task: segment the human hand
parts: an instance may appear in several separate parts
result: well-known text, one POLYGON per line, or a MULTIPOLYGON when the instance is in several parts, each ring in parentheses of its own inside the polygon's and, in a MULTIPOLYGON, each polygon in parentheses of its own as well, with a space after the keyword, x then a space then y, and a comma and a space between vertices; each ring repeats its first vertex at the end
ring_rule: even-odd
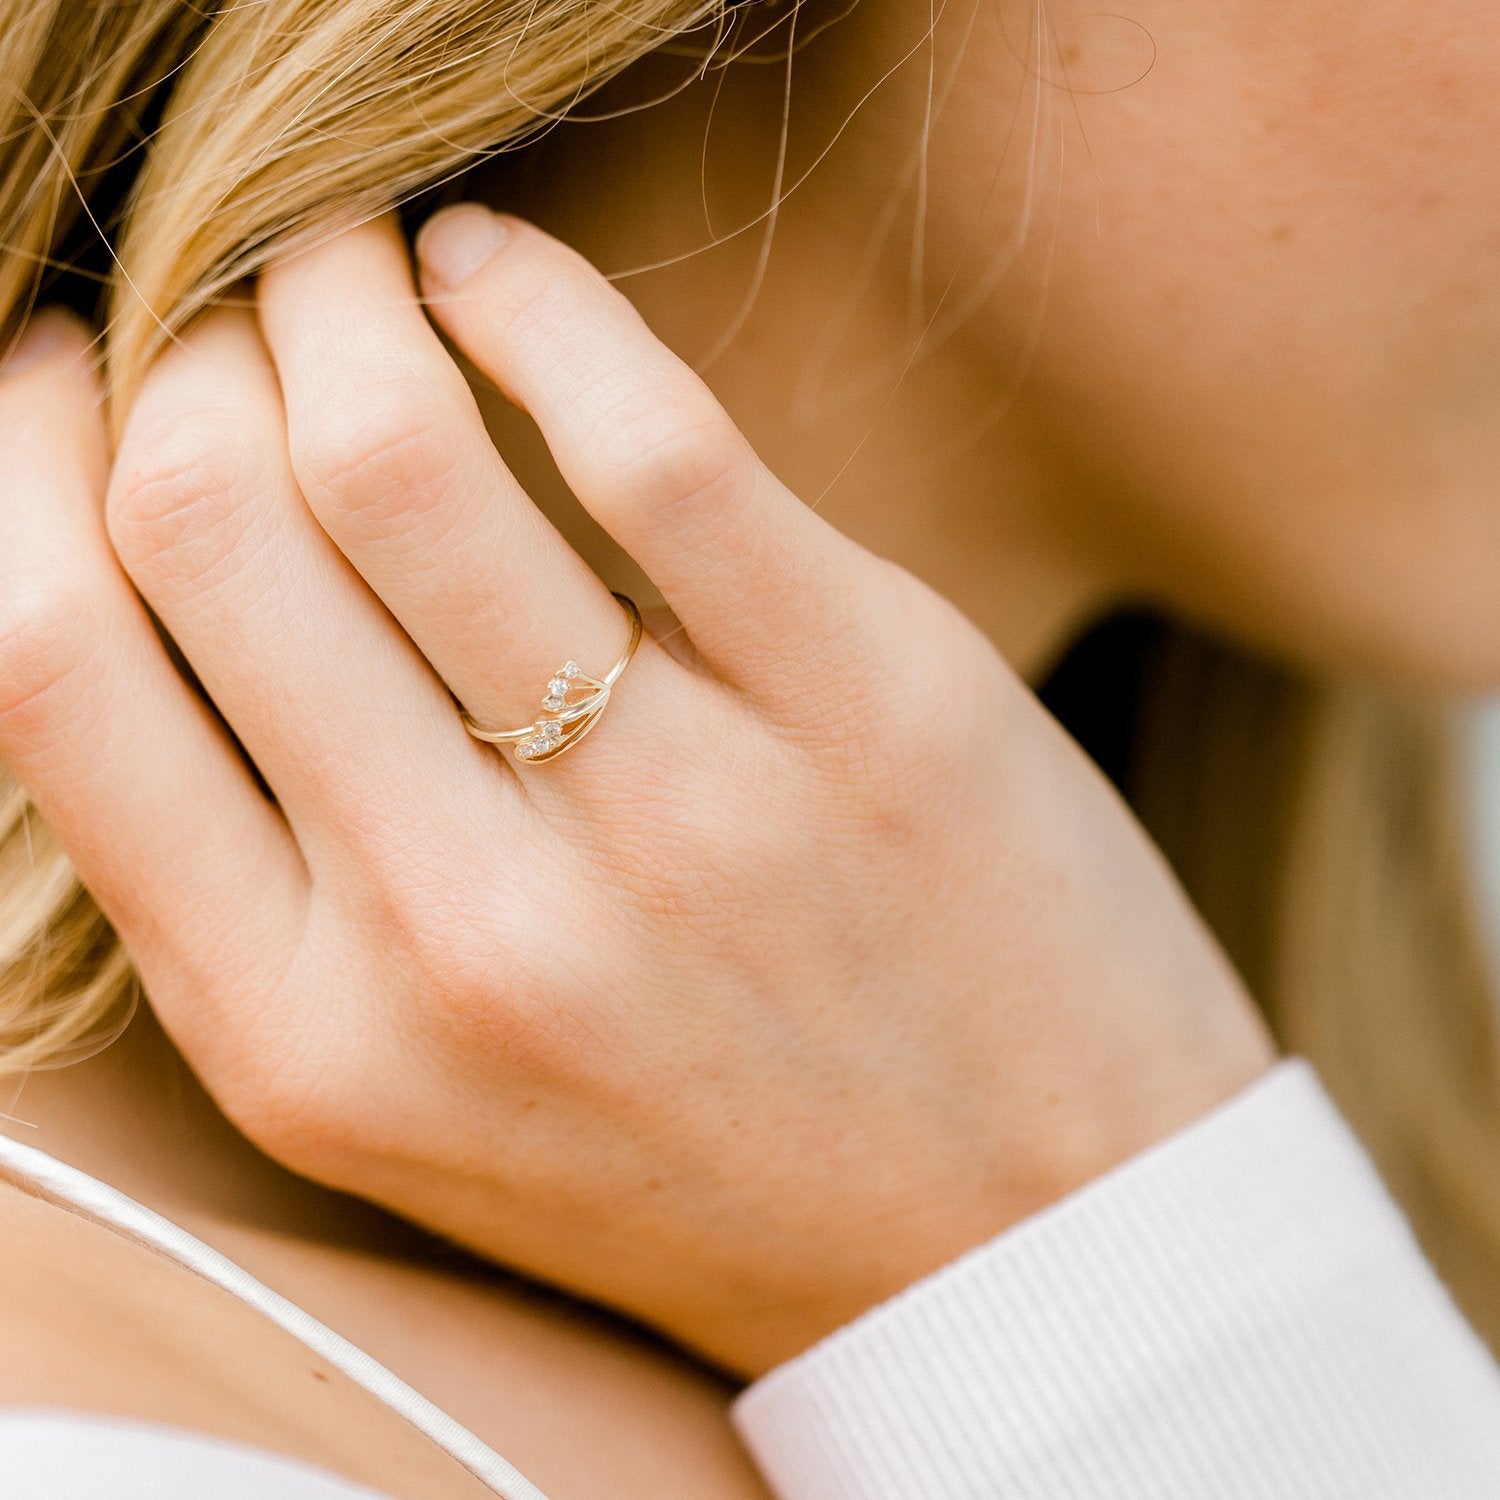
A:
POLYGON ((433 316, 463 351, 537 422, 573 491, 656 582, 692 644, 644 639, 587 742, 546 764, 524 765, 465 732, 454 697, 485 725, 523 725, 559 662, 602 673, 625 639, 620 607, 518 488, 486 434, 470 390, 421 311, 393 216, 350 231, 265 273, 257 311, 213 310, 156 363, 132 409, 103 504, 107 454, 80 330, 0 379, 0 436, 11 459, 0 493, 0 752, 27 787, 131 952, 158 1015, 232 1120, 271 1155, 321 1181, 371 1197, 492 1257, 643 1318, 737 1372, 753 1375, 1225 1099, 1270 1064, 1270 1046, 1238 979, 1115 791, 966 618, 911 575, 838 534, 767 473, 712 397, 595 270, 535 228, 464 208, 423 241, 433 316), (174 668, 129 582, 157 614, 276 798, 268 802, 222 725, 174 668))

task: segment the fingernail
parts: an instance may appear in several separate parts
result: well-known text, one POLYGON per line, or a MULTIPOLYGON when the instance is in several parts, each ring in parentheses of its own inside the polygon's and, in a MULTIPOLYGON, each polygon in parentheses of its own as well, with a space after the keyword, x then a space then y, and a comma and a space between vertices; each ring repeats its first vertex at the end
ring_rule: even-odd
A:
POLYGON ((468 202, 441 209, 424 224, 416 239, 417 256, 432 279, 445 286, 456 288, 481 268, 511 233, 505 220, 480 203, 468 202))
POLYGON ((0 374, 9 375, 61 351, 76 340, 82 321, 70 310, 60 305, 50 305, 33 314, 25 326, 19 338, 13 343, 0 362, 0 374))

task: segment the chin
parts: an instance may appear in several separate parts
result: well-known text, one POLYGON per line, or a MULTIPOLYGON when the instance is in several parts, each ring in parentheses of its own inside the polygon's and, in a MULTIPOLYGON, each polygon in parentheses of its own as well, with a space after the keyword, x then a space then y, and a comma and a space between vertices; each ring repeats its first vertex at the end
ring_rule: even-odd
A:
MULTIPOLYGON (((1500 485, 1493 491, 1468 482, 1450 483, 1431 473, 1369 474, 1363 483, 1333 497, 1325 511, 1308 487, 1308 530, 1260 574, 1262 609, 1240 612, 1258 616, 1279 653, 1295 656, 1310 668, 1361 675, 1421 694, 1479 696, 1500 693, 1500 485)), ((1491 467, 1478 464, 1473 473, 1487 476, 1491 467)))
POLYGON ((1404 548, 1397 542, 1387 567, 1375 571, 1383 585, 1365 591, 1371 621, 1364 638, 1371 670, 1418 691, 1464 695, 1500 694, 1500 494, 1479 506, 1453 507, 1445 513, 1440 505, 1431 506, 1404 548))
MULTIPOLYGON (((1442 695, 1485 697, 1500 694, 1500 620, 1496 616, 1496 606, 1492 604, 1487 617, 1471 621, 1472 630, 1461 636, 1458 631, 1438 637, 1423 629, 1413 630, 1407 638, 1395 644, 1388 667, 1382 674, 1401 686, 1442 695)), ((1500 582, 1492 598, 1500 602, 1500 582)))
POLYGON ((1405 566, 1362 570, 1350 559, 1337 576, 1310 577, 1304 569, 1295 580, 1239 580, 1216 599, 1202 591, 1159 599, 1158 604, 1215 633, 1314 676, 1333 675, 1368 679, 1405 692, 1441 697, 1482 697, 1500 694, 1500 557, 1489 567, 1476 566, 1478 557, 1425 569, 1420 547, 1411 548, 1405 566))
POLYGON ((1500 566, 1476 572, 1471 562, 1455 569, 1430 589, 1413 588, 1409 578, 1405 588, 1393 589, 1367 614, 1335 624, 1322 650, 1310 650, 1305 636, 1297 653, 1311 667, 1365 675, 1404 690, 1430 695, 1467 697, 1500 694, 1500 566))

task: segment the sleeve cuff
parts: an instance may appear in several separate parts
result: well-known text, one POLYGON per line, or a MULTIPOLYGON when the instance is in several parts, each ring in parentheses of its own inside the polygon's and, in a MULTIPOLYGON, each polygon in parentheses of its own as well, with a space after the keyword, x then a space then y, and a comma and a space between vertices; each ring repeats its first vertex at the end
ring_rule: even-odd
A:
POLYGON ((1403 1217, 1308 1063, 1289 1058, 1216 1110, 879 1306, 751 1385, 734 1403, 734 1423, 781 1500, 1231 1500, 1241 1497, 1472 1500, 1500 1495, 1500 1374, 1417 1248, 1403 1217))

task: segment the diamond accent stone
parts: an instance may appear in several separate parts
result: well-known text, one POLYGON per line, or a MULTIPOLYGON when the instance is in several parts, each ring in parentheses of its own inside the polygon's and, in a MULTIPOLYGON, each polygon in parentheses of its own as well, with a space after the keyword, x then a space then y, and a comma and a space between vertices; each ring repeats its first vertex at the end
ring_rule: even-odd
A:
MULTIPOLYGON (((533 722, 529 735, 515 745, 515 754, 520 760, 531 760, 550 755, 561 748, 563 741, 563 725, 560 720, 538 718, 533 722)), ((558 713, 568 708, 567 695, 576 685, 573 680, 583 675, 577 661, 569 660, 557 669, 547 684, 546 696, 541 700, 541 707, 548 713, 558 713)))

